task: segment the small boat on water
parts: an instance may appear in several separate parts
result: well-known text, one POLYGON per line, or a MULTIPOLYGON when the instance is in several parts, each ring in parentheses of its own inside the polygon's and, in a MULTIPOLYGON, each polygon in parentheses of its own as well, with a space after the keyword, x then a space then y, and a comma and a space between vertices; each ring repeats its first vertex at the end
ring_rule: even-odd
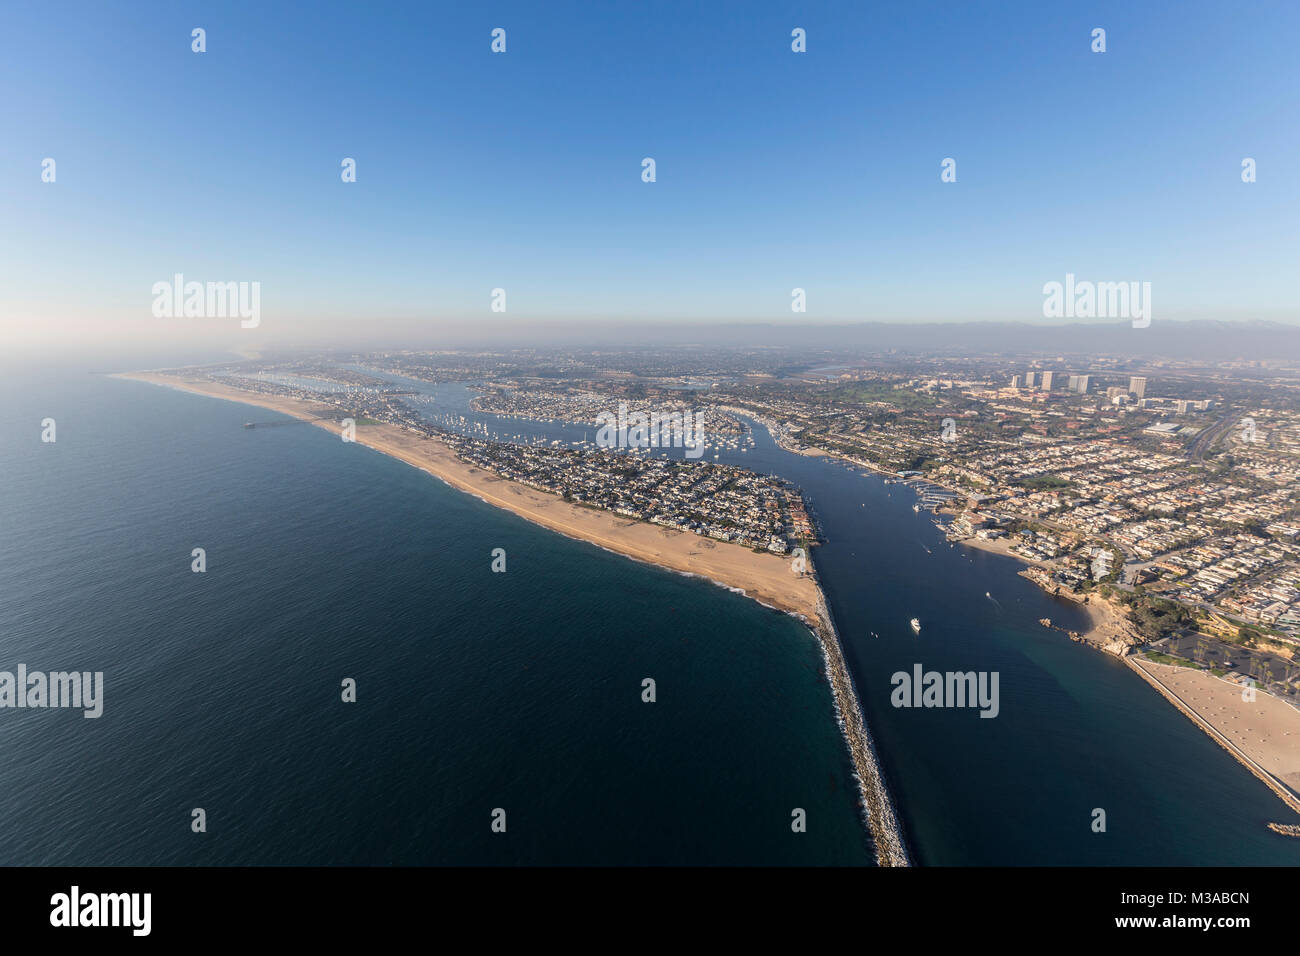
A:
POLYGON ((910 619, 910 625, 915 634, 919 634, 921 630, 919 619, 915 618, 910 619))
POLYGON ((919 513, 920 509, 919 505, 918 504, 914 504, 912 508, 913 511, 919 513))

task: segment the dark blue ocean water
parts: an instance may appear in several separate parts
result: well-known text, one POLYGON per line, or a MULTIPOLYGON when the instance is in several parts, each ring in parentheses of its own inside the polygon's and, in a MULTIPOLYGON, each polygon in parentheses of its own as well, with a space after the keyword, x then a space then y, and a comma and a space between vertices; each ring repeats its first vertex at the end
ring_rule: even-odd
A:
MULTIPOLYGON (((65 369, 9 373, 2 390, 4 519, 0 531, 0 668, 104 670, 106 715, 0 709, 0 753, 8 784, 0 798, 0 861, 11 863, 870 863, 816 642, 799 623, 709 584, 647 567, 533 527, 384 456, 305 425, 243 430, 242 421, 276 417, 262 410, 65 369), (190 833, 191 808, 207 810, 209 833, 190 833), (44 416, 58 420, 58 443, 38 441, 44 416), (509 572, 491 574, 490 550, 506 548, 509 572), (790 832, 791 808, 808 810, 808 833, 790 832), (359 702, 339 701, 344 676, 358 680, 359 702), (191 548, 207 549, 208 572, 190 572, 191 548), (641 703, 642 678, 658 681, 658 703, 641 703), (507 810, 507 834, 489 831, 493 808, 507 810)), ((822 460, 786 454, 760 429, 754 450, 721 457, 800 483, 830 533, 815 557, 913 854, 922 863, 1300 864, 1300 845, 1263 827, 1287 812, 1274 796, 1119 662, 1040 627, 1039 617, 1081 627, 1081 613, 1017 577, 1015 561, 947 545, 906 489, 822 460), (972 710, 892 708, 890 675, 920 662, 926 669, 999 672, 1001 714, 989 721, 972 710), (1107 833, 1092 833, 1092 809, 1106 809, 1107 833)), ((428 388, 436 407, 462 415, 469 395, 458 385, 428 388)), ((499 431, 578 440, 572 429, 509 420, 499 431)))

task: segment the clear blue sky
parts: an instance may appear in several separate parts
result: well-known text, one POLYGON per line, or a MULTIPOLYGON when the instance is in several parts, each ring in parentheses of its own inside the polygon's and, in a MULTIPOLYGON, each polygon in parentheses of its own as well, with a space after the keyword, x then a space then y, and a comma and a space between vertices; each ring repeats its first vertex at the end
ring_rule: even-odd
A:
POLYGON ((808 289, 808 320, 1041 320, 1042 284, 1072 272, 1084 279, 1152 281, 1155 318, 1296 318, 1300 139, 1300 3, 853 3, 685 2, 382 4, 96 3, 6 3, 0 15, 0 334, 19 337, 34 328, 130 333, 149 321, 150 285, 179 271, 194 280, 260 280, 265 334, 316 322, 487 321, 490 289, 507 288, 510 318, 790 319, 790 288, 808 289), (507 29, 508 53, 490 53, 490 30, 507 29), (340 182, 341 158, 357 159, 358 183, 340 182), (56 158, 58 183, 40 183, 42 158, 56 158), (807 29, 808 53, 790 52, 792 28, 807 29), (1107 53, 1090 52, 1091 28, 1107 29, 1107 53), (1241 183, 1240 161, 1257 159, 1259 182, 1241 183), (957 159, 958 182, 940 183, 942 158, 957 159), (207 53, 191 53, 191 28, 207 29, 207 53), (642 157, 656 158, 658 182, 641 182, 642 157))

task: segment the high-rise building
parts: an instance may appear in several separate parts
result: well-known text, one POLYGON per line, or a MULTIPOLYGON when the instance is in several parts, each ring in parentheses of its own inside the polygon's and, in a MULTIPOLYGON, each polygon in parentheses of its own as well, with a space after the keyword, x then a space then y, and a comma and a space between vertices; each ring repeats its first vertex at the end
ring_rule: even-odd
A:
POLYGON ((1042 390, 1047 391, 1051 391, 1054 376, 1054 372, 1050 371, 1046 371, 1042 373, 1042 390))
POLYGON ((1089 391, 1090 375, 1080 375, 1077 390, 1079 394, 1085 394, 1089 391))
POLYGON ((1079 379, 1079 375, 1070 375, 1067 382, 1067 390, 1072 393, 1078 391, 1079 379))
POLYGON ((1130 380, 1128 391, 1140 399, 1145 397, 1145 391, 1147 380, 1145 377, 1131 377, 1130 380))
POLYGON ((1025 380, 1025 388, 1033 388, 1035 383, 1035 373, 1031 371, 1026 373, 1025 380))
POLYGON ((1020 376, 1016 375, 1011 377, 1010 387, 1014 389, 1020 389, 1020 376))

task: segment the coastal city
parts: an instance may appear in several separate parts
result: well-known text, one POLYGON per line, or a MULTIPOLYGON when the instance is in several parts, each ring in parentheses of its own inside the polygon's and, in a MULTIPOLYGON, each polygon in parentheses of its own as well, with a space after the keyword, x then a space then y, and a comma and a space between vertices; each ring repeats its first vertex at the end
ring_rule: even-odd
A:
POLYGON ((1026 564, 1023 575, 1059 597, 1121 606, 1128 624, 1109 649, 1183 663, 1292 699, 1300 692, 1300 532, 1300 379, 1285 367, 1216 368, 1168 361, 1132 370, 1105 356, 1085 361, 925 356, 709 352, 702 355, 525 350, 490 352, 324 354, 241 363, 207 372, 242 389, 323 403, 360 423, 384 422, 445 440, 462 460, 585 507, 782 555, 815 546, 820 532, 809 505, 788 481, 710 460, 722 449, 744 452, 754 443, 749 422, 761 423, 782 447, 801 454, 829 456, 918 488, 918 507, 931 512, 949 540, 1009 555, 1026 564), (600 440, 598 423, 620 407, 700 414, 704 460, 662 455, 659 449, 600 440), (470 408, 497 421, 493 431, 428 407, 405 383, 465 383, 474 393, 470 408), (512 420, 579 426, 583 435, 567 444, 509 433, 512 420))
POLYGON ((1033 369, 1001 381, 842 374, 835 385, 797 385, 778 398, 739 388, 723 399, 771 424, 773 433, 793 451, 833 455, 899 479, 921 480, 956 492, 956 500, 933 505, 949 539, 1001 551, 1031 564, 1025 575, 1054 594, 1085 600, 1096 593, 1131 607, 1132 644, 1152 643, 1214 673, 1292 697, 1300 690, 1300 668, 1291 663, 1300 642, 1300 413, 1295 377, 1260 384, 1220 375, 1171 374, 1169 383, 1144 375, 1065 374, 1033 369), (850 408, 825 396, 854 395, 863 400, 850 408), (1152 395, 1152 384, 1172 391, 1152 395))

